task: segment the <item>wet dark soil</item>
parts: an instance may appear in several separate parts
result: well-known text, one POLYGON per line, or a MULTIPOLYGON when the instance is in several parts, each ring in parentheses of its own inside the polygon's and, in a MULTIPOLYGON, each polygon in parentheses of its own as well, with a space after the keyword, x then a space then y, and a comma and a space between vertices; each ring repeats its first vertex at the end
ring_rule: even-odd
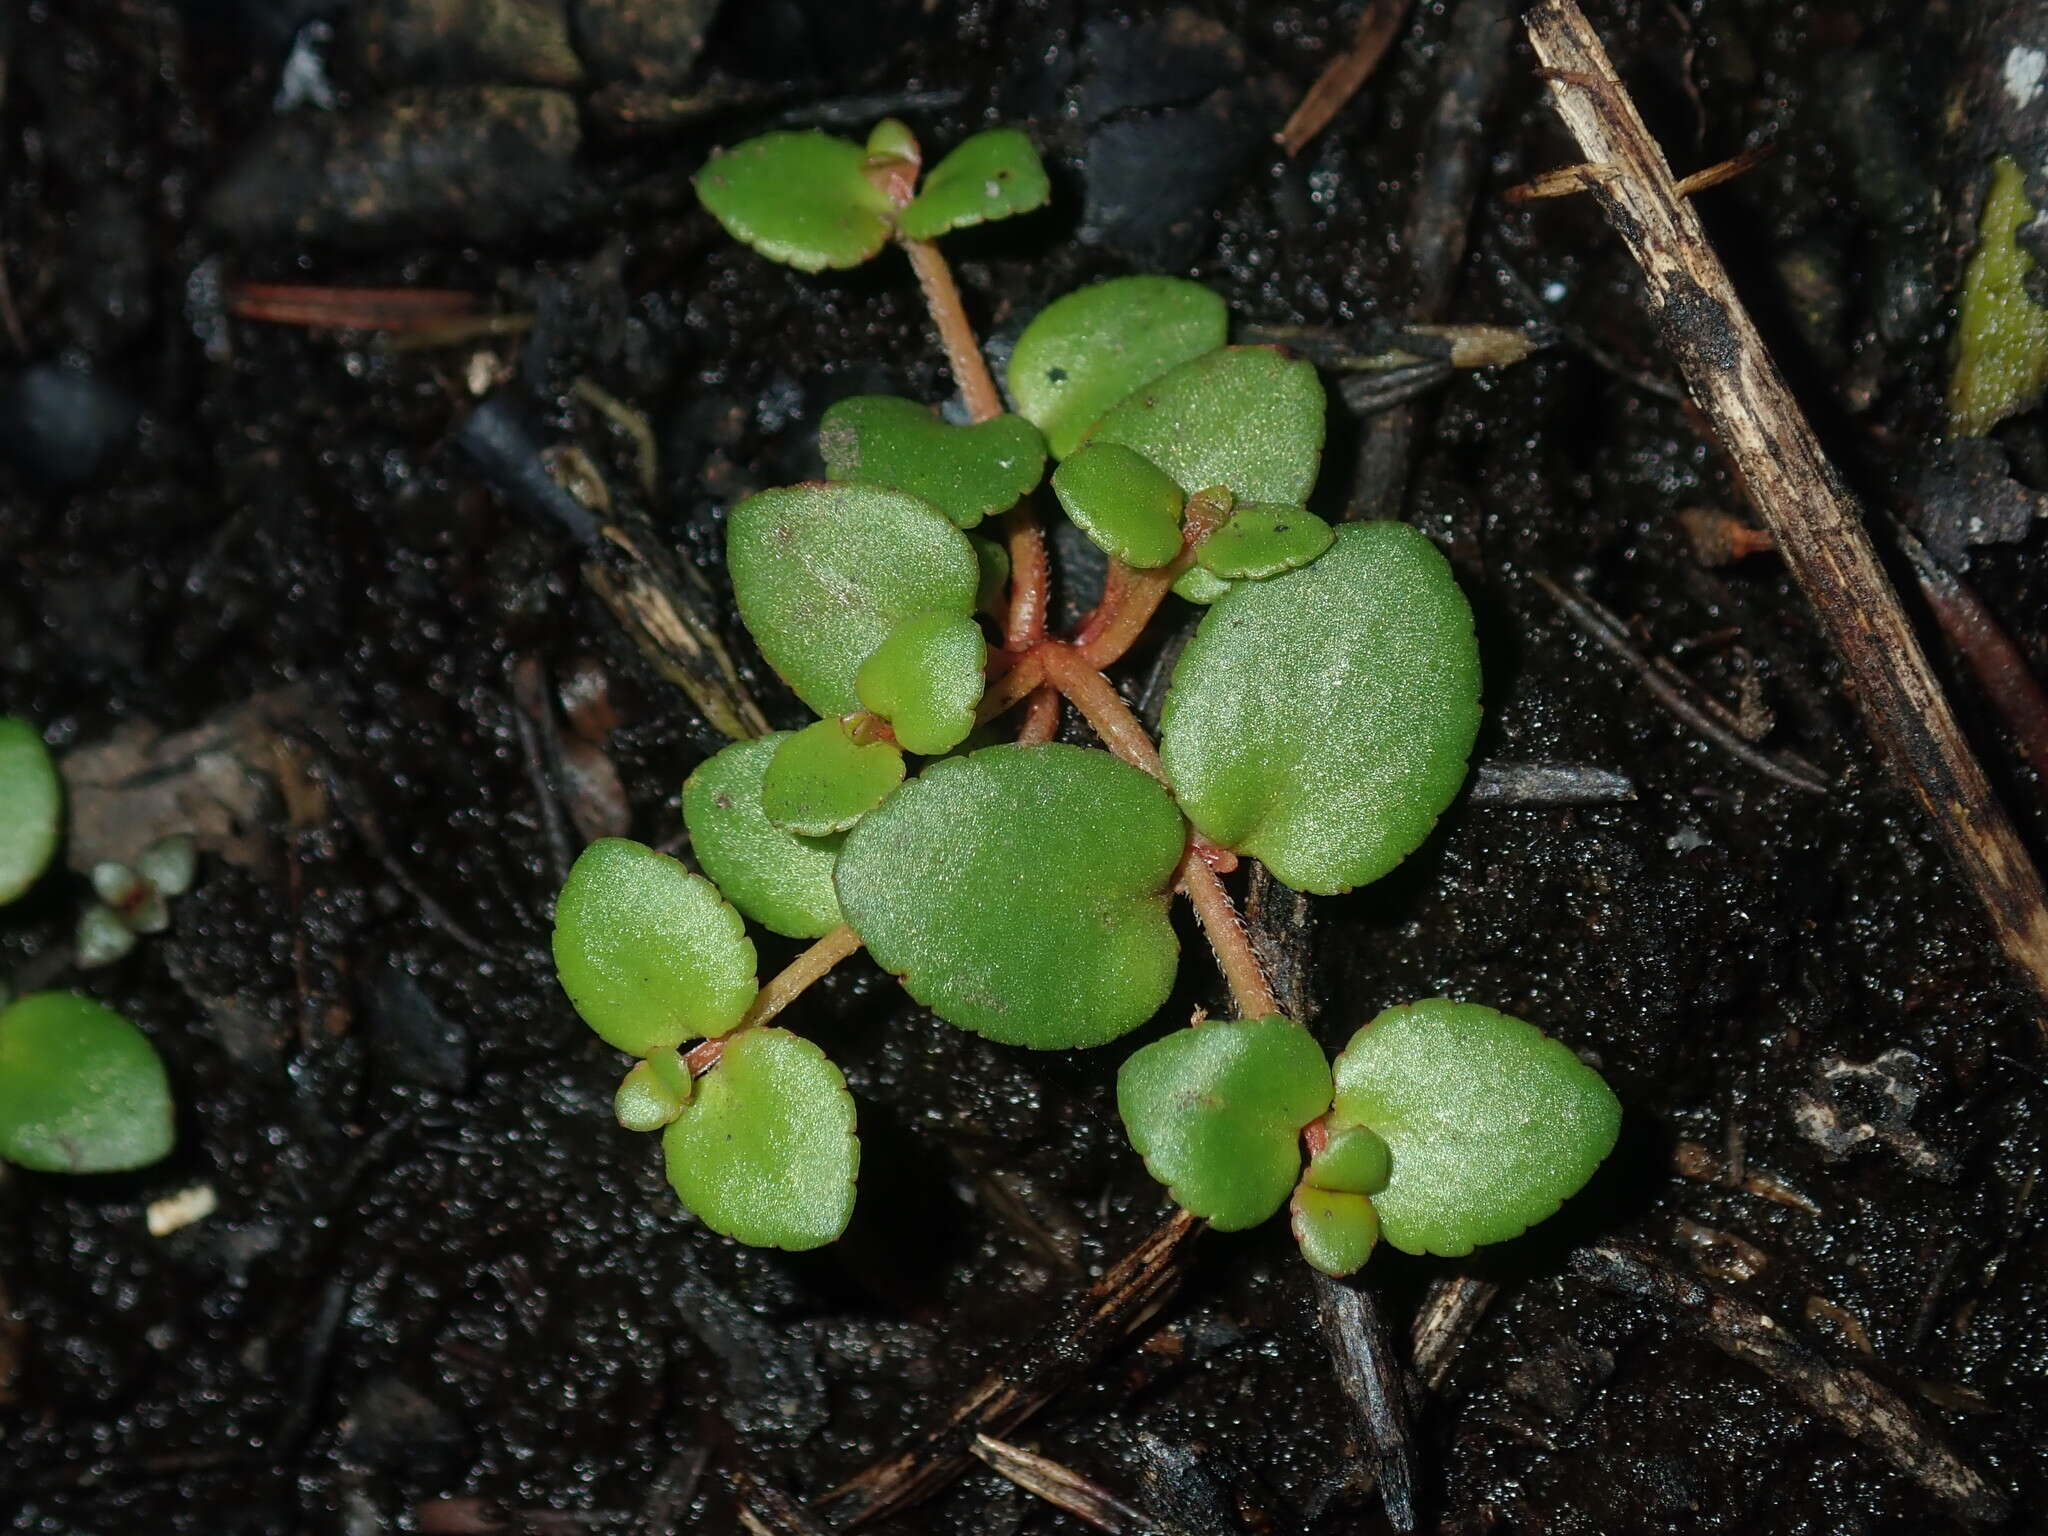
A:
MULTIPOLYGON (((690 205, 684 180, 708 148, 785 119, 848 125, 900 108, 932 146, 996 119, 1029 128, 1055 172, 1051 211, 954 242, 969 302, 999 350, 1038 306, 1084 279, 1163 266, 1215 283, 1245 322, 1366 334, 1430 289, 1398 241, 1454 39, 1452 6, 1423 5, 1364 94, 1292 164, 1268 138, 1352 25, 1352 11, 1290 4, 1099 5, 1082 0, 733 0, 677 103, 631 118, 603 79, 478 78, 480 47, 373 68, 354 17, 308 0, 28 0, 0 17, 0 248, 19 330, 0 345, 0 706, 35 717, 67 758, 114 744, 121 789, 75 866, 188 818, 211 827, 201 883, 127 960, 81 977, 65 967, 83 877, 56 878, 0 923, 0 974, 82 986, 133 1016, 163 1049, 182 1108, 179 1151, 145 1174, 84 1180, 0 1173, 0 1528, 20 1532, 733 1531, 736 1470, 814 1496, 885 1450, 992 1365, 1163 1214, 1114 1123, 1112 1050, 1033 1056, 940 1027, 857 962, 806 1002, 802 1022, 847 1070, 867 1145, 859 1215, 842 1245, 800 1258, 744 1250, 696 1229, 607 1110, 619 1063, 566 1008, 544 953, 562 845, 618 807, 557 750, 574 736, 615 765, 632 836, 678 839, 677 786, 715 740, 617 628, 561 530, 490 490, 451 441, 486 389, 520 401, 542 446, 580 449, 621 502, 637 498, 634 442, 570 387, 586 378, 647 416, 659 459, 645 514, 717 583, 720 515, 744 492, 809 474, 819 411, 857 389, 941 399, 947 386, 905 270, 804 278, 738 250, 690 205), (236 282, 465 289, 534 331, 423 350, 228 315, 236 282), (437 165, 333 181, 327 113, 387 111, 392 91, 443 92, 365 156, 432 141, 437 165), (213 1215, 156 1238, 144 1208, 196 1184, 218 1197, 213 1215), (533 662, 582 709, 537 728, 514 694, 533 662)), ((1398 1333, 1446 1274, 1500 1288, 1417 1411, 1422 1524, 1451 1531, 1915 1532, 1981 1528, 1997 1501, 1959 1502, 1771 1372, 1729 1354, 1699 1313, 1604 1283, 1591 1248, 1620 1246, 1768 1313, 1827 1372, 1868 1372, 2034 1527, 2048 1479, 2048 1242, 2039 1219, 2044 1095, 2036 1015, 1918 813, 1872 755, 1805 604, 1773 556, 1701 566, 1676 514, 1743 507, 1724 465, 1672 393, 1625 256, 1589 206, 1506 207, 1501 191, 1568 158, 1516 34, 1487 127, 1468 259, 1444 318, 1564 328, 1518 368, 1460 377, 1426 400, 1398 506, 1448 550, 1478 609, 1489 675, 1482 760, 1580 763, 1627 775, 1635 798, 1594 808, 1456 807, 1431 845, 1388 881, 1313 912, 1315 1029, 1332 1043, 1389 1002, 1451 993, 1535 1019, 1601 1063, 1629 1111, 1622 1147, 1591 1189, 1530 1238, 1462 1265, 1377 1256, 1366 1275, 1398 1333), (1661 655, 1827 776, 1824 796, 1777 782, 1694 737, 1533 582, 1579 582, 1661 655)), ((1771 139, 1777 156, 1706 203, 1714 233, 1848 474, 1879 499, 1913 481, 1933 442, 1961 186, 1944 180, 1939 113, 1966 6, 1606 0, 1591 13, 1682 171, 1771 139)), ((1383 1529, 1366 1437, 1334 1380, 1309 1281, 1281 1226, 1205 1239, 1169 1312, 1019 1437, 1195 1532, 1383 1529)), ((1967 577, 2038 668, 2048 657, 2039 532, 1969 553, 1967 577)), ((1053 1533, 1083 1527, 980 1470, 890 1530, 1053 1533)), ((1967 677, 1950 668, 1964 717, 2023 830, 2042 847, 2042 790, 1967 677)), ((1320 498, 1337 515, 1370 424, 1338 419, 1320 498)), ((1216 1001, 1192 963, 1185 1002, 1216 1001)))

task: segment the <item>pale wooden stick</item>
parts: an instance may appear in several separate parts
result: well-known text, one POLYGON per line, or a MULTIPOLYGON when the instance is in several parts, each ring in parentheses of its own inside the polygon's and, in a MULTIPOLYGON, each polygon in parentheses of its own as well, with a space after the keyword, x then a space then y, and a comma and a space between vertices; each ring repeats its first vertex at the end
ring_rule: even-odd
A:
POLYGON ((1862 526, 1860 509, 1821 448, 1729 281, 1694 210, 1645 127, 1592 27, 1573 0, 1539 0, 1524 19, 1557 109, 1590 166, 1601 168, 1584 183, 1630 248, 1647 279, 1649 307, 1700 408, 1705 412, 1844 665, 1867 728, 1928 814, 1984 908, 2005 955, 2048 1002, 2048 914, 2041 879, 1963 736, 1862 526))

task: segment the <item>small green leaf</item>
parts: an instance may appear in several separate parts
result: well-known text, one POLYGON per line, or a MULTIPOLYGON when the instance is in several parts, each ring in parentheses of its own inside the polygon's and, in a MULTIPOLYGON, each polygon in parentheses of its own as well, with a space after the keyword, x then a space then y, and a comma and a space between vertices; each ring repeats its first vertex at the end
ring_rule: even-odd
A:
POLYGON ((1365 1264, 1380 1234, 1380 1220, 1371 1200, 1361 1195, 1320 1188, 1304 1183, 1295 1190, 1290 1205, 1291 1229, 1305 1260, 1318 1270, 1337 1278, 1349 1277, 1365 1264))
POLYGON ((817 938, 842 923, 831 881, 840 838, 799 838, 771 824, 762 806, 763 783, 770 762, 791 733, 782 732, 728 746, 699 766, 682 787, 682 810, 696 862, 741 913, 777 933, 792 938, 817 938))
POLYGON ((1230 590, 1233 583, 1195 564, 1189 567, 1173 584, 1171 590, 1186 601, 1205 606, 1212 604, 1230 590))
POLYGON ((995 540, 977 535, 970 535, 969 540, 980 566, 980 581, 977 591, 976 612, 996 613, 1002 602, 1011 571, 1010 559, 1006 547, 995 540))
POLYGON ((1225 486, 1240 503, 1299 504, 1305 502, 1317 478, 1324 435, 1325 396, 1313 366, 1271 347, 1226 347, 1181 365, 1142 387, 1105 416, 1088 439, 1093 443, 1118 443, 1143 455, 1186 489, 1225 486))
POLYGON ((750 1028, 731 1037, 718 1063, 700 1082, 694 1100, 666 1130, 663 1143, 668 1180, 683 1203, 713 1230, 749 1245, 800 1251, 830 1243, 843 1232, 852 1211, 859 1160, 854 1104, 840 1072, 815 1044, 776 1028, 750 1028))
POLYGON ((0 905, 17 899, 43 872, 54 854, 60 833, 62 800, 59 777, 38 730, 24 718, 0 715, 0 893, 0 905))
POLYGON ((1198 284, 1170 277, 1138 276, 1113 279, 1075 291, 1049 304, 1020 335, 1007 369, 1007 383, 1021 413, 1041 428, 1056 458, 1071 453, 1101 417, 1128 395, 1174 367, 1222 346, 1227 338, 1228 314, 1222 298, 1198 284))
POLYGON ((1323 1052, 1307 1031, 1287 1019, 1273 1016, 1256 1020, 1206 1023, 1171 1034, 1136 1051, 1118 1072, 1118 1108, 1135 1149, 1178 1204, 1223 1230, 1239 1230, 1261 1223, 1285 1202, 1301 1170, 1300 1132, 1328 1109, 1332 1091, 1331 1070, 1323 1052))
POLYGON ((819 446, 832 482, 854 481, 898 490, 930 502, 963 529, 975 527, 987 516, 1009 510, 1042 479, 1046 455, 1044 440, 1036 427, 1020 416, 1004 415, 972 425, 951 426, 914 401, 891 396, 854 396, 829 407, 821 421, 819 446))
POLYGON ((1300 507, 1253 504, 1240 507, 1198 547, 1196 558, 1201 566, 1222 579, 1261 579, 1304 566, 1323 555, 1335 540, 1334 530, 1322 519, 1300 507))
POLYGON ((866 156, 859 145, 814 131, 769 133, 712 156, 692 180, 702 202, 730 234, 772 260, 807 271, 858 265, 878 253, 891 234, 892 222, 889 200, 863 173, 866 156))
POLYGON ((970 618, 934 613, 904 621, 864 662, 857 677, 857 690, 865 708, 890 722, 898 745, 905 751, 929 756, 949 752, 968 737, 985 688, 986 643, 979 625, 970 618))
POLYGON ((1306 1183, 1319 1189, 1361 1195, 1375 1194, 1385 1187, 1389 1179, 1391 1153, 1385 1141, 1363 1125, 1332 1128, 1324 1149, 1311 1159, 1305 1178, 1306 1183))
POLYGON ((643 1058, 676 1047, 688 1038, 720 1036, 737 1025, 756 995, 756 952, 740 917, 710 882, 687 871, 678 861, 636 842, 612 837, 589 845, 577 859, 558 898, 552 946, 558 977, 574 1008, 596 1033, 618 1049, 643 1058))
POLYGON ((946 155, 926 177, 921 191, 902 211, 898 223, 904 234, 916 240, 930 240, 946 232, 1031 211, 1050 199, 1050 184, 1035 148, 1024 134, 1014 129, 994 129, 975 134, 946 155))
POLYGON ((1621 1108, 1602 1078, 1562 1044, 1522 1021, 1480 1006, 1433 999, 1387 1010, 1358 1032, 1335 1061, 1335 1122, 1366 1125, 1387 1143, 1391 1156, 1389 1181, 1373 1198, 1387 1240, 1405 1252, 1463 1256, 1476 1246, 1510 1239, 1546 1217, 1583 1185, 1616 1143, 1621 1108))
POLYGON ((848 829, 885 799, 902 782, 905 770, 901 749, 888 741, 855 742, 841 719, 818 721, 783 740, 770 762, 763 781, 762 808, 770 823, 794 836, 821 837, 848 829))
POLYGON ((812 711, 824 717, 851 714, 860 708, 856 684, 857 669, 899 623, 927 612, 973 614, 981 569, 965 535, 931 504, 897 491, 861 484, 812 484, 760 492, 733 509, 728 526, 728 567, 740 615, 767 661, 812 711))
POLYGON ((625 1076, 615 1094, 614 1116, 623 1129, 646 1133, 657 1131, 674 1121, 694 1094, 694 1081, 687 1067, 673 1051, 659 1053, 634 1065, 625 1076), (674 1070, 662 1070, 672 1063, 674 1070))
POLYGON ((1090 442, 1064 460, 1052 476, 1053 489, 1070 519, 1099 547, 1126 564, 1143 570, 1168 564, 1180 554, 1182 546, 1181 513, 1186 499, 1179 485, 1140 454, 1115 444, 1090 442))
POLYGON ((1177 663, 1163 716, 1162 757, 1181 805, 1197 828, 1218 845, 1257 856, 1284 884, 1327 895, 1378 879, 1421 843, 1460 787, 1479 720, 1478 658, 1469 609, 1443 557, 1426 537, 1402 523, 1346 524, 1327 553, 1310 565, 1263 581, 1236 582, 1209 610, 1177 663))
POLYGON ((1167 893, 1185 843, 1185 824, 1155 780, 1099 750, 1047 744, 998 746, 932 763, 848 834, 835 876, 843 912, 879 964, 900 977, 912 996, 947 1021, 1003 1043, 1050 1049, 1100 1045, 1142 1024, 1165 1001, 1177 966, 1178 945, 1167 917, 1167 893))
POLYGON ((890 158, 917 162, 921 157, 921 149, 912 131, 900 119, 884 118, 876 123, 870 133, 865 146, 867 155, 873 158, 890 158))
POLYGON ((36 1171, 85 1174, 131 1170, 158 1161, 172 1149, 175 1137, 173 1106, 163 1065, 149 1039, 119 1014, 77 994, 45 991, 24 997, 0 1011, 0 1157, 36 1171))

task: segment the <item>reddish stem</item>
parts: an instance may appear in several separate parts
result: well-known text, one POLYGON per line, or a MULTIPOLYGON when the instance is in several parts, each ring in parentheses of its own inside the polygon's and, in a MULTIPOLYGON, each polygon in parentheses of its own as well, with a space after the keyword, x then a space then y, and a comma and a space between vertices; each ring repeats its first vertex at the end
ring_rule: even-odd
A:
POLYGON ((1228 892, 1211 866, 1192 849, 1182 865, 1182 889, 1186 892, 1231 991, 1241 1018, 1254 1019, 1280 1013, 1279 1006, 1228 892))
POLYGON ((1018 743, 1024 745, 1037 745, 1051 741, 1056 733, 1059 721, 1058 694, 1052 688, 1042 687, 1032 694, 1025 718, 1016 737, 1018 743))
POLYGON ((1035 512, 1027 500, 1006 514, 1006 542, 1011 565, 1011 600, 1005 624, 1005 645, 1013 651, 1023 651, 1045 638, 1050 598, 1050 576, 1044 538, 1035 512))
POLYGON ((1076 707, 1113 753, 1164 782, 1163 764, 1147 732, 1112 685, 1098 670, 1087 664, 1073 646, 1060 642, 1046 642, 1034 653, 1041 657, 1046 680, 1059 689, 1076 707))
POLYGON ((903 238, 901 242, 919 280, 929 310, 971 418, 978 423, 1004 414, 1001 398, 966 313, 948 263, 934 242, 903 238))
POLYGON ((766 1024, 835 966, 863 946, 851 927, 842 924, 815 941, 763 987, 737 1026, 725 1036, 702 1041, 683 1056, 684 1063, 695 1076, 701 1076, 718 1063, 729 1040, 742 1030, 766 1024))

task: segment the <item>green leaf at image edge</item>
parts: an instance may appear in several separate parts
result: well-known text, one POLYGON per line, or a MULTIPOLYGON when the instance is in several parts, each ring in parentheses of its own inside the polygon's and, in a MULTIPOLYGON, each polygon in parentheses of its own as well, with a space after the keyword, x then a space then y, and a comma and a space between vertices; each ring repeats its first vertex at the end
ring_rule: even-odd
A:
POLYGON ((0 715, 0 905, 15 900, 42 875, 56 850, 61 828, 62 797, 59 776, 39 732, 27 719, 0 715))
POLYGON ((1385 1238, 1402 1251, 1459 1257, 1478 1246, 1507 1240, 1547 1217, 1583 1186, 1616 1144, 1621 1108, 1608 1086, 1567 1047, 1523 1021, 1477 1005, 1433 999, 1387 1010, 1357 1032, 1336 1060, 1333 1123, 1365 1125, 1386 1142, 1390 1153, 1388 1184, 1371 1197, 1385 1238))
POLYGON ((1223 1230, 1242 1230, 1265 1220, 1287 1200, 1301 1169, 1300 1131, 1327 1111, 1333 1090, 1330 1066, 1320 1046, 1300 1025, 1276 1016, 1253 1020, 1204 1023, 1166 1036, 1134 1052, 1118 1072, 1118 1108, 1135 1149, 1179 1205, 1223 1230))
POLYGON ((843 1232, 852 1212, 859 1161, 854 1102, 837 1067, 813 1043, 776 1028, 751 1028, 730 1037, 717 1064, 700 1080, 694 1097, 663 1134, 667 1178, 684 1205, 713 1230, 749 1245, 802 1251, 831 1242, 843 1232))
POLYGON ((793 938, 818 938, 842 923, 831 878, 841 838, 799 838, 771 824, 762 807, 762 788, 768 765, 791 733, 781 732, 728 746, 700 765, 683 786, 682 809, 696 862, 740 913, 774 932, 793 938))
POLYGON ((889 199, 862 174, 867 155, 858 145, 815 131, 769 133, 713 155, 692 179, 702 203, 732 235, 770 259, 807 271, 857 265, 878 253, 890 236, 892 223, 889 199))
POLYGON ((1050 198, 1050 184, 1036 150, 1026 135, 1014 129, 996 129, 977 133, 953 149, 926 176, 918 195, 902 210, 897 223, 904 234, 914 240, 931 240, 949 231, 1010 217, 1042 207, 1050 198))
POLYGON ((1174 367, 1223 346, 1228 336, 1228 312, 1223 300, 1211 290, 1183 279, 1158 276, 1133 276, 1108 280, 1070 293, 1048 305, 1023 331, 1014 349, 1005 376, 1020 413, 1040 427, 1054 456, 1062 459, 1074 450, 1102 416, 1133 392, 1174 367))
POLYGON ((127 1171, 161 1160, 174 1146, 174 1113, 166 1073, 153 1045, 131 1022, 92 1000, 64 991, 27 995, 0 1011, 0 1158, 36 1171, 83 1174, 127 1171))
POLYGON ((628 1054, 645 1057, 693 1038, 721 1036, 738 1024, 757 993, 756 952, 740 917, 710 882, 686 870, 677 861, 634 841, 612 837, 592 844, 578 857, 558 898, 552 945, 559 981, 578 1013, 602 1039, 628 1054))
POLYGON ((1381 877, 1425 839, 1462 784, 1480 716, 1478 655, 1469 608, 1443 556, 1425 536, 1403 523, 1343 526, 1328 552, 1310 565, 1264 580, 1235 582, 1209 609, 1175 667, 1162 721, 1161 752, 1169 779, 1189 820, 1217 845, 1260 858, 1278 880, 1298 890, 1332 895, 1381 877))
POLYGON ((761 492, 734 507, 727 530, 728 568, 741 618, 769 664, 819 716, 843 716, 861 709, 856 681, 859 667, 901 622, 927 612, 973 615, 982 569, 966 536, 934 506, 901 492, 862 484, 805 484, 761 492))
POLYGON ((848 834, 835 875, 842 912, 879 964, 900 978, 911 996, 946 1020, 1002 1043, 1050 1050, 1102 1044, 1144 1023, 1166 999, 1177 967, 1178 947, 1166 910, 1168 889, 1185 845, 1185 824, 1162 787, 1149 776, 1099 750, 1047 744, 997 746, 932 763, 848 834))

